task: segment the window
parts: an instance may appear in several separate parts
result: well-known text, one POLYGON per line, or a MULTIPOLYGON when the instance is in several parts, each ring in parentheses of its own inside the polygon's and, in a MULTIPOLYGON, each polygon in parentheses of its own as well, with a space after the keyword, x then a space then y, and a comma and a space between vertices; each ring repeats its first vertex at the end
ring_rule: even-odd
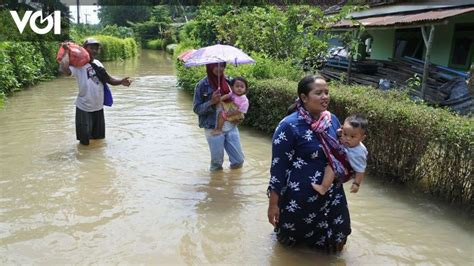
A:
POLYGON ((457 24, 455 28, 453 39, 449 64, 450 67, 456 68, 464 70, 468 70, 470 66, 473 61, 474 53, 474 24, 457 24))
POLYGON ((422 59, 423 55, 424 45, 420 28, 410 28, 408 29, 397 29, 395 33, 395 44, 394 57, 398 58, 406 56, 413 57, 418 59, 422 59))
POLYGON ((457 65, 466 65, 468 59, 470 48, 472 42, 471 39, 467 38, 457 38, 459 39, 455 39, 453 47, 454 50, 453 55, 451 59, 451 63, 457 65))

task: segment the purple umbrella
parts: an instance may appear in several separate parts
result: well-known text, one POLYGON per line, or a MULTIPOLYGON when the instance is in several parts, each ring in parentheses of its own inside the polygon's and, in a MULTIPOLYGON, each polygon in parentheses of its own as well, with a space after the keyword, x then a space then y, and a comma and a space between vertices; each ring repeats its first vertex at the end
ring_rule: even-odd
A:
POLYGON ((186 61, 185 66, 188 67, 194 66, 203 65, 214 63, 223 63, 221 62, 231 63, 235 65, 244 64, 255 63, 255 61, 249 56, 239 49, 235 47, 228 45, 224 45, 219 44, 215 45, 201 48, 193 53, 186 61))
MULTIPOLYGON (((228 45, 217 44, 217 45, 210 46, 201 48, 194 52, 192 54, 185 62, 186 67, 205 65, 215 63, 221 63, 225 62, 235 64, 233 65, 255 63, 253 59, 238 48, 228 45)), ((218 84, 220 84, 220 76, 218 76, 218 84)), ((220 90, 220 87, 217 89, 220 90)), ((217 66, 220 67, 220 65, 217 66)))

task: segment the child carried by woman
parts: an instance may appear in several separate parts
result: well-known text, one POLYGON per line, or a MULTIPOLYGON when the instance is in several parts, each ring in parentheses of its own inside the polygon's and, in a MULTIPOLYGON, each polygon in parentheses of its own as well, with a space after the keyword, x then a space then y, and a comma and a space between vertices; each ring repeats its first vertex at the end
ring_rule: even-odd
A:
POLYGON ((231 92, 222 96, 221 95, 220 112, 218 109, 217 115, 217 119, 216 128, 212 132, 213 135, 218 135, 222 133, 222 128, 225 121, 227 121, 235 123, 239 123, 243 121, 247 112, 249 107, 249 103, 248 99, 245 95, 247 92, 248 84, 245 78, 241 77, 236 77, 230 81, 231 92))

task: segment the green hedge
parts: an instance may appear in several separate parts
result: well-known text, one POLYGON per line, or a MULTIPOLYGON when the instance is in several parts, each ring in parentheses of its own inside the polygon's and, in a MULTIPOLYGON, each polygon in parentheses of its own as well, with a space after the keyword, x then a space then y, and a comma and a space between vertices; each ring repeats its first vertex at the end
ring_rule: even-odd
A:
POLYGON ((147 40, 144 44, 145 48, 149 49, 160 50, 164 50, 166 44, 166 40, 162 39, 155 39, 151 40, 147 40))
POLYGON ((175 50, 178 45, 175 43, 171 43, 173 44, 168 44, 165 49, 166 52, 170 54, 174 54, 175 50))
MULTIPOLYGON (((331 100, 329 110, 334 113, 342 120, 349 114, 357 112, 366 114, 369 119, 369 135, 365 142, 369 150, 369 167, 371 176, 384 178, 409 184, 423 192, 429 193, 449 202, 461 204, 471 210, 474 205, 472 179, 474 161, 473 157, 474 137, 472 130, 474 126, 474 119, 455 115, 446 110, 434 108, 412 102, 406 95, 392 92, 388 93, 361 86, 348 86, 337 84, 330 84, 331 100)), ((256 80, 251 83, 248 95, 251 107, 244 123, 271 134, 278 123, 284 116, 288 107, 296 97, 297 82, 284 79, 271 79, 267 80, 256 80)), ((200 71, 195 68, 185 68, 178 64, 178 75, 179 83, 185 89, 192 92, 197 81, 204 76, 204 71, 200 71)))
POLYGON ((136 42, 133 38, 127 38, 123 39, 115 37, 103 35, 97 35, 92 37, 98 40, 101 44, 101 48, 98 56, 97 56, 99 60, 106 61, 110 61, 120 59, 124 59, 134 57, 138 54, 138 46, 136 42))
POLYGON ((39 81, 49 79, 56 75, 58 70, 55 60, 57 49, 57 44, 54 42, 0 42, 0 94, 3 97, 19 90, 24 87, 33 85, 39 82, 39 81))

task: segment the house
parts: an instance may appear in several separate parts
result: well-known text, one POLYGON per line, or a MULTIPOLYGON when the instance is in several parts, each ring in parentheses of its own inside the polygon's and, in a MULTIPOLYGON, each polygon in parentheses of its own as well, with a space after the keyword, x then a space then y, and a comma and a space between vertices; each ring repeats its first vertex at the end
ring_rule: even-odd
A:
MULTIPOLYGON (((353 31, 353 37, 360 38, 358 64, 354 69, 360 71, 367 66, 363 63, 371 61, 383 65, 377 72, 357 74, 352 75, 350 70, 347 74, 352 82, 381 87, 390 87, 390 83, 406 86, 409 80, 417 75, 422 76, 421 87, 420 91, 412 90, 414 96, 419 97, 431 104, 448 106, 462 114, 472 114, 474 110, 474 92, 471 85, 469 92, 465 81, 468 77, 468 71, 474 63, 474 0, 458 0, 448 1, 436 0, 414 1, 392 0, 371 0, 369 9, 352 13, 344 20, 332 25, 332 31, 353 31)), ((333 67, 353 70, 350 57, 348 61, 329 61, 328 67, 333 67)), ((323 69, 320 73, 329 78, 338 78, 343 76, 331 70, 323 69)))
POLYGON ((367 58, 381 60, 386 60, 390 58, 399 58, 407 56, 422 60, 425 59, 427 47, 423 39, 422 28, 426 30, 426 38, 428 39, 431 28, 434 28, 432 44, 430 51, 430 62, 457 70, 468 71, 474 60, 474 0, 455 0, 451 1, 432 0, 428 1, 388 1, 392 4, 375 6, 367 10, 350 14, 351 20, 344 20, 332 27, 337 30, 349 30, 363 26, 365 31, 363 43, 367 44, 367 58))

